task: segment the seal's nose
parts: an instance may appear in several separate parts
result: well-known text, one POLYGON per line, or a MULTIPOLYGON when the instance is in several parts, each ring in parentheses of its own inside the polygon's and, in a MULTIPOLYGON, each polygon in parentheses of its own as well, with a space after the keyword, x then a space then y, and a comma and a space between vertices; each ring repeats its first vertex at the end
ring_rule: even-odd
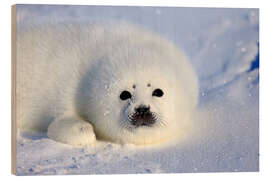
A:
POLYGON ((139 106, 134 109, 135 111, 136 112, 132 115, 132 119, 131 123, 137 127, 142 126, 149 126, 153 125, 156 121, 156 117, 153 116, 153 113, 150 112, 150 106, 141 105, 139 106))
POLYGON ((150 106, 140 105, 139 107, 135 108, 135 111, 137 114, 142 116, 150 111, 150 106))

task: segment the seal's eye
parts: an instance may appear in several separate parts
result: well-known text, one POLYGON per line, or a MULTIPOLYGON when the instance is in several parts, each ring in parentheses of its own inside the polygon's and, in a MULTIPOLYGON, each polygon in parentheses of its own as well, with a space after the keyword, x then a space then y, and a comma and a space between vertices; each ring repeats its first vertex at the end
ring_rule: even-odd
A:
POLYGON ((161 89, 155 89, 152 94, 152 96, 162 97, 164 93, 163 92, 161 89))
POLYGON ((120 98, 121 100, 125 100, 130 99, 132 95, 131 94, 129 91, 123 91, 122 93, 121 91, 120 98))

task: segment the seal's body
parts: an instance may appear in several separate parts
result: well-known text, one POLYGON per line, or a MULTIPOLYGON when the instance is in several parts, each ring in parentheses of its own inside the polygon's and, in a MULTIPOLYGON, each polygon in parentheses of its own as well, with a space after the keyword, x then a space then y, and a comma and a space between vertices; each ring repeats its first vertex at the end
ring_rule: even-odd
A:
POLYGON ((75 145, 87 145, 93 143, 97 139, 106 140, 119 143, 147 144, 158 143, 171 139, 182 138, 188 133, 191 124, 190 115, 194 110, 197 103, 198 88, 196 75, 186 57, 173 44, 153 33, 132 25, 120 24, 62 23, 53 23, 45 25, 23 28, 18 34, 18 47, 17 51, 18 63, 18 97, 19 103, 18 109, 19 113, 18 122, 20 129, 25 130, 48 131, 48 136, 53 139, 62 142, 75 145))

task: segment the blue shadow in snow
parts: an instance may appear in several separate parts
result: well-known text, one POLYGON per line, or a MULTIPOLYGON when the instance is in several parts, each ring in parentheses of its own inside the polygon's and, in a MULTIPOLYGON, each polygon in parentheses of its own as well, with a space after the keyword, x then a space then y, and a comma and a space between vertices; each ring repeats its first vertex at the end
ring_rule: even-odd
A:
MULTIPOLYGON (((251 63, 251 65, 249 71, 249 72, 255 70, 255 69, 259 69, 259 50, 258 50, 258 53, 255 58, 251 63)), ((259 45, 258 43, 258 49, 259 49, 259 45)))

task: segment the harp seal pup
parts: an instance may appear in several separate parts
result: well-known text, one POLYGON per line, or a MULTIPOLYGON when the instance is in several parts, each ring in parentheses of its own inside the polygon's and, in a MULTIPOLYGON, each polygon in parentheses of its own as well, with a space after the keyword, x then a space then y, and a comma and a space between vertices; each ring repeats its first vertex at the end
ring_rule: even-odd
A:
POLYGON ((46 132, 49 138, 64 143, 75 145, 90 145, 99 140, 123 144, 133 144, 137 145, 158 144, 174 139, 183 140, 188 135, 192 125, 191 115, 197 105, 198 93, 197 77, 187 57, 169 41, 154 33, 137 26, 124 23, 73 23, 62 22, 58 23, 49 23, 41 25, 33 25, 18 28, 17 45, 18 74, 17 78, 18 118, 18 126, 23 131, 41 131, 46 132))

